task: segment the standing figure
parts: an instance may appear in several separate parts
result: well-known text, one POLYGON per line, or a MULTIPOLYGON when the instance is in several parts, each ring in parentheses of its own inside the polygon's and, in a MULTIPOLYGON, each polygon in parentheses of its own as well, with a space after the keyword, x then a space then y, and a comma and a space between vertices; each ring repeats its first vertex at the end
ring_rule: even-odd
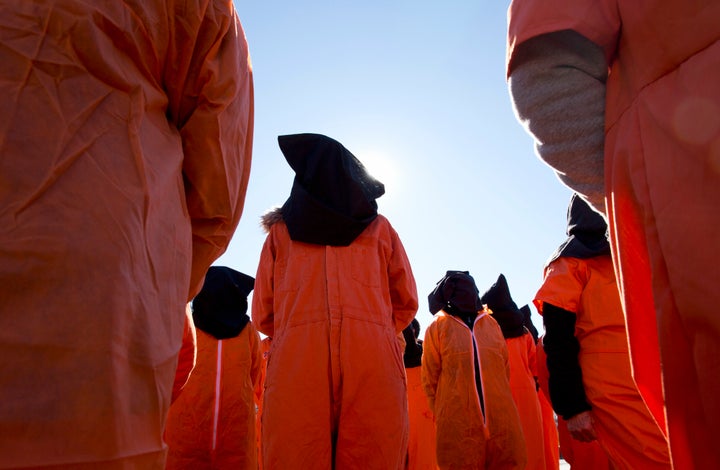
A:
POLYGON ((417 312, 417 290, 411 267, 399 237, 387 219, 378 213, 376 199, 384 193, 384 188, 345 147, 336 141, 318 133, 279 136, 279 146, 296 175, 286 204, 262 217, 268 234, 262 249, 256 277, 252 316, 260 331, 272 339, 265 384, 262 421, 262 453, 264 470, 324 468, 402 469, 405 464, 408 440, 407 391, 400 334, 417 312))
POLYGON ((442 469, 524 469, 527 461, 525 445, 520 419, 510 388, 510 369, 507 346, 497 322, 483 309, 473 277, 466 271, 448 271, 428 297, 430 312, 435 315, 424 336, 422 363, 422 384, 436 419, 436 449, 438 466, 442 469))
POLYGON ((253 83, 247 42, 232 2, 225 0, 130 0, 126 1, 2 0, 0 6, 0 225, 0 468, 164 468, 167 448, 162 439, 183 337, 185 306, 199 291, 208 267, 225 251, 241 217, 250 170, 253 126, 253 83))
POLYGON ((420 332, 420 323, 415 317, 409 325, 403 331, 405 343, 405 351, 403 357, 407 379, 409 419, 409 436, 407 470, 437 470, 436 453, 436 446, 435 418, 429 406, 427 397, 422 387, 421 375, 422 347, 423 340, 418 339, 420 332))
POLYGON ((720 468, 720 449, 714 437, 720 414, 720 326, 718 280, 720 276, 720 167, 718 156, 720 141, 720 87, 716 86, 720 70, 720 3, 715 0, 513 0, 509 10, 507 71, 512 99, 519 119, 534 136, 538 155, 555 170, 559 178, 606 216, 631 347, 634 379, 657 421, 664 427, 667 415, 667 430, 676 469, 720 468))
POLYGON ((554 410, 567 424, 568 431, 573 438, 586 442, 597 439, 617 469, 667 470, 671 468, 668 445, 664 435, 643 400, 632 378, 625 325, 606 234, 607 228, 604 219, 590 208, 584 200, 573 194, 568 209, 568 238, 553 255, 544 270, 544 281, 534 299, 538 311, 542 314, 545 327, 544 344, 549 376, 549 393, 554 410))
POLYGON ((524 315, 513 300, 505 276, 501 273, 496 282, 481 296, 481 302, 487 306, 500 327, 507 344, 510 367, 510 386, 520 417, 527 450, 528 462, 526 470, 545 470, 545 445, 543 423, 539 399, 537 393, 537 382, 535 342, 530 332, 524 325, 524 315))
POLYGON ((170 408, 165 434, 169 449, 166 470, 203 470, 222 469, 257 470, 257 449, 255 435, 255 389, 260 377, 262 361, 259 349, 260 338, 247 313, 248 306, 247 297, 253 288, 253 278, 228 267, 212 265, 207 274, 201 291, 192 301, 193 322, 196 326, 198 342, 197 363, 184 389, 170 408))
POLYGON ((544 352, 541 351, 541 346, 539 340, 539 334, 532 320, 531 309, 529 305, 525 304, 520 309, 523 315, 523 324, 533 336, 536 348, 535 359, 535 371, 537 386, 537 395, 540 407, 543 430, 545 462, 546 462, 546 470, 559 470, 559 443, 558 428, 555 419, 555 414, 549 400, 549 396, 542 389, 540 382, 541 371, 546 368, 544 363, 545 359, 544 352))

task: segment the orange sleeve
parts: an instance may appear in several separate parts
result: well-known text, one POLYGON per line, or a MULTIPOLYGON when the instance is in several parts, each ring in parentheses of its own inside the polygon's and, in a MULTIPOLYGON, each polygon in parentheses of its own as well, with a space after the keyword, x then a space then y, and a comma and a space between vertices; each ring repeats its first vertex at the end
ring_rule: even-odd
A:
POLYGON ((251 328, 249 336, 249 345, 251 361, 250 375, 253 386, 253 391, 257 390, 258 385, 260 382, 263 363, 262 352, 260 346, 260 338, 256 328, 251 321, 246 327, 251 328))
POLYGON ((176 42, 172 44, 193 44, 194 50, 170 49, 167 61, 169 65, 165 75, 165 84, 170 101, 168 113, 172 122, 180 132, 184 152, 183 171, 187 209, 191 220, 193 248, 189 300, 199 292, 207 269, 226 249, 241 216, 250 172, 253 134, 254 106, 253 78, 247 41, 232 2, 203 2, 204 11, 185 11, 191 3, 177 2, 175 18, 183 18, 204 15, 198 31, 188 31, 185 24, 177 25, 173 34, 177 37, 196 34, 195 40, 176 42))
POLYGON ((422 387, 427 397, 430 410, 435 414, 435 400, 440 373, 442 369, 442 361, 438 346, 437 330, 436 323, 431 323, 428 328, 424 337, 423 346, 423 351, 421 363, 421 377, 422 387))
POLYGON ((274 230, 272 228, 263 245, 255 278, 255 282, 252 303, 252 321, 255 325, 257 330, 266 335, 272 338, 274 334, 274 271, 275 255, 273 234, 274 230))
POLYGON ((418 305, 418 299, 416 283, 412 271, 408 257, 397 233, 391 229, 392 243, 392 252, 390 257, 388 270, 391 301, 393 309, 393 319, 395 324, 396 332, 401 333, 410 323, 417 313, 418 305))
POLYGON ((543 315, 543 303, 548 303, 567 311, 577 313, 580 308, 580 294, 587 283, 586 265, 576 258, 560 257, 548 265, 545 270, 544 280, 533 301, 539 313, 543 315))

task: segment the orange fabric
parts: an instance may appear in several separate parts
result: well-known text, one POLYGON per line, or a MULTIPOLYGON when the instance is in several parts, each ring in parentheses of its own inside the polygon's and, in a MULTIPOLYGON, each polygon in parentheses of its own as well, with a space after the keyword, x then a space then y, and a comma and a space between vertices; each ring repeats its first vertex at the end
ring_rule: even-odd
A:
POLYGON ((715 307, 720 301, 717 281, 720 277, 720 253, 716 243, 720 220, 717 202, 720 198, 720 174, 716 160, 720 131, 716 118, 720 103, 720 92, 714 78, 720 75, 720 5, 717 1, 653 0, 641 3, 629 0, 557 0, 541 2, 515 0, 510 8, 509 63, 515 46, 529 37, 551 31, 573 29, 604 47, 611 66, 606 102, 605 175, 609 226, 614 258, 625 309, 632 352, 633 370, 638 386, 658 421, 663 422, 662 393, 664 387, 668 433, 676 468, 720 468, 720 448, 713 441, 716 423, 720 420, 720 337, 720 320, 715 307), (660 383, 660 354, 663 366, 662 387, 660 383))
POLYGON ((598 440, 590 442, 584 442, 574 439, 570 434, 568 430, 566 421, 558 416, 558 433, 562 457, 570 466, 570 470, 614 470, 619 467, 614 466, 598 440))
POLYGON ((183 339, 178 359, 178 365, 176 371, 172 392, 171 404, 175 401, 185 386, 195 366, 197 357, 197 334, 193 323, 190 303, 187 303, 185 311, 185 317, 183 339))
POLYGON ((259 330, 273 339, 267 370, 262 418, 263 438, 262 451, 264 469, 353 468, 361 461, 363 468, 387 470, 404 467, 408 440, 407 393, 402 349, 398 337, 414 316, 418 306, 415 282, 407 256, 397 234, 384 216, 380 215, 347 247, 325 246, 291 241, 284 221, 272 225, 261 252, 254 290, 252 313, 259 330))
POLYGON ((408 395, 409 423, 409 437, 407 470, 435 470, 439 468, 436 461, 436 447, 435 418, 429 407, 427 397, 423 391, 421 379, 421 366, 420 367, 406 368, 408 395))
POLYGON ((598 440, 616 467, 624 469, 670 469, 667 441, 639 393, 632 378, 624 319, 610 256, 600 256, 584 259, 564 257, 558 258, 546 267, 544 281, 533 301, 542 315, 545 302, 576 313, 576 336, 580 344, 579 361, 583 376, 583 383, 587 399, 591 406, 598 440))
POLYGON ((545 467, 548 470, 559 470, 559 461, 560 455, 558 429, 555 420, 555 415, 549 400, 543 391, 538 391, 538 398, 540 403, 541 413, 543 424, 543 439, 544 445, 545 467))
POLYGON ((169 449, 166 468, 170 470, 235 469, 255 470, 257 466, 257 450, 255 436, 255 388, 260 378, 262 360, 259 349, 260 338, 253 324, 249 322, 238 337, 220 340, 198 329, 198 357, 196 366, 183 392, 169 409, 166 431, 166 439, 169 449))
POLYGON ((497 322, 484 311, 479 314, 472 331, 460 320, 440 310, 428 327, 424 336, 422 363, 422 379, 423 387, 436 418, 436 439, 437 459, 440 469, 480 468, 485 469, 524 469, 527 459, 520 419, 510 391, 510 368, 507 345, 497 322), (481 409, 474 377, 473 340, 477 346, 477 356, 479 362, 485 413, 481 409))
POLYGON ((513 399, 517 407, 525 440, 528 461, 525 469, 545 470, 544 439, 542 418, 540 404, 538 397, 535 379, 536 373, 536 350, 533 338, 529 332, 519 337, 506 339, 510 369, 510 387, 513 399))
POLYGON ((271 337, 266 337, 261 340, 260 347, 261 362, 260 375, 255 388, 256 418, 256 437, 258 456, 258 469, 262 470, 262 458, 261 447, 262 437, 261 430, 262 432, 261 422, 263 406, 264 387, 267 368, 267 364, 271 343, 271 337))
MULTIPOLYGON (((613 467, 606 453, 597 441, 586 443, 572 438, 568 432, 566 422, 558 416, 556 424, 549 398, 549 390, 548 386, 549 374, 543 344, 542 336, 537 344, 537 367, 540 390, 541 403, 545 403, 551 414, 554 433, 554 444, 557 455, 558 444, 561 456, 570 465, 570 469, 583 470, 613 470, 613 467)), ((559 463, 556 458, 554 466, 549 468, 559 468, 559 463)))
POLYGON ((5 0, 0 6, 0 97, 4 107, 0 117, 0 378, 0 467, 49 466, 117 468, 135 464, 144 469, 163 468, 166 449, 162 439, 183 333, 183 308, 197 290, 208 267, 226 248, 240 217, 249 174, 252 143, 253 93, 247 45, 232 2, 219 0, 90 2, 5 0))

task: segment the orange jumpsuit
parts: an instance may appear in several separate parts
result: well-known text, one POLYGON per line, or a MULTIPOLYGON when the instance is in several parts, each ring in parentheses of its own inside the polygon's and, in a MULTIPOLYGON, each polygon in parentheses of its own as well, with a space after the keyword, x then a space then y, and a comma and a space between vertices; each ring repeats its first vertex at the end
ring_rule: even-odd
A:
POLYGON ((537 344, 537 360, 538 380, 540 388, 541 403, 545 403, 549 409, 549 416, 548 421, 552 420, 553 433, 552 431, 555 453, 554 466, 548 465, 548 469, 559 467, 558 456, 558 446, 563 459, 570 464, 570 469, 583 470, 609 470, 613 468, 605 452, 597 440, 590 442, 583 442, 570 437, 565 421, 559 416, 556 426, 554 419, 554 413, 550 404, 548 382, 549 375, 546 363, 546 358, 541 337, 537 344))
POLYGON ((720 92, 716 78, 720 73, 720 3, 713 0, 688 1, 684 0, 554 0, 550 1, 514 0, 509 9, 508 73, 512 73, 517 53, 526 40, 552 31, 573 30, 602 48, 610 68, 605 97, 605 193, 612 248, 625 310, 635 379, 658 422, 664 421, 663 394, 673 460, 677 468, 720 468, 720 448, 713 437, 720 415, 720 319, 716 312, 720 299, 720 250, 716 239, 720 223, 720 175, 718 159, 720 92))
POLYGON ((535 343, 531 334, 527 332, 521 336, 506 339, 510 369, 510 387, 514 401, 518 409, 527 451, 528 462, 525 469, 545 470, 544 437, 541 410, 535 381, 536 371, 535 363, 536 359, 535 343))
POLYGON ((563 256, 554 260, 545 268, 544 281, 533 301, 542 315, 544 304, 548 303, 576 314, 575 335, 580 345, 578 359, 587 400, 592 407, 594 426, 600 445, 604 448, 612 462, 620 469, 670 469, 667 443, 665 437, 642 399, 632 378, 624 320, 610 256, 599 256, 583 259, 563 256))
POLYGON ((261 252, 252 304, 252 317, 259 330, 273 339, 266 375, 262 422, 262 444, 263 466, 266 470, 282 469, 335 468, 397 469, 404 468, 408 441, 407 393, 402 346, 397 338, 414 317, 418 307, 416 285, 406 253, 397 234, 384 216, 378 215, 349 246, 322 245, 292 241, 283 220, 272 224, 261 252))
POLYGON ((436 443, 435 418, 429 407, 427 397, 422 387, 421 376, 421 366, 420 367, 406 368, 408 395, 409 421, 409 437, 407 470, 435 470, 439 468, 436 462, 436 443))
POLYGON ((261 340, 259 348, 262 360, 260 372, 260 376, 255 387, 255 400, 257 413, 256 416, 256 438, 258 454, 258 468, 262 470, 261 435, 261 421, 263 406, 263 397, 265 380, 270 347, 271 345, 271 337, 265 337, 261 340))
POLYGON ((0 115, 0 401, 0 467, 106 468, 164 468, 166 449, 162 437, 182 340, 185 303, 199 290, 206 270, 228 245, 242 212, 250 168, 253 118, 253 88, 247 44, 232 2, 226 0, 86 2, 59 0, 5 0, 0 3, 0 97, 4 107, 0 115))
POLYGON ((540 403, 541 413, 543 424, 544 451, 545 461, 545 468, 548 470, 559 470, 559 445, 558 428, 555 421, 555 415, 549 400, 543 391, 539 389, 538 398, 540 403))
POLYGON ((257 469, 257 450, 255 436, 255 387, 259 379, 262 360, 259 349, 260 338, 253 324, 249 322, 235 338, 220 340, 198 328, 198 357, 196 366, 184 390, 170 408, 167 419, 166 438, 169 448, 166 469, 231 469, 257 469))
POLYGON ((423 387, 436 418, 437 459, 439 467, 445 469, 524 469, 527 461, 524 440, 519 416, 510 391, 510 367, 506 342, 497 322, 485 312, 478 313, 472 332, 463 321, 440 310, 426 330, 423 343, 422 374, 423 387), (480 372, 484 412, 479 401, 474 372, 473 344, 476 345, 480 372))

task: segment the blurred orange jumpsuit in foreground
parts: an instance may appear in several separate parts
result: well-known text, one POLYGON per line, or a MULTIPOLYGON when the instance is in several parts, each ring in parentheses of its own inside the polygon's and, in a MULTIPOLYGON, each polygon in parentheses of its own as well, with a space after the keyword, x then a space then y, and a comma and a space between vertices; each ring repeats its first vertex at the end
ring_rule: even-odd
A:
POLYGON ((428 400, 422 387, 421 376, 422 340, 418 340, 420 325, 417 319, 413 319, 411 323, 403 332, 406 345, 403 357, 407 377, 409 421, 409 436, 407 470, 434 470, 438 469, 436 461, 436 449, 435 445, 436 437, 434 416, 428 405, 428 400))
POLYGON ((537 139, 539 154, 569 186, 593 202, 600 211, 605 204, 615 266, 627 321, 635 381, 659 424, 666 419, 673 460, 677 468, 720 468, 720 448, 714 438, 720 417, 720 320, 717 309, 720 304, 720 252, 718 238, 720 227, 720 172, 718 163, 720 92, 717 82, 720 70, 720 3, 715 0, 555 0, 549 1, 513 0, 509 13, 508 74, 518 115, 537 139), (591 155, 581 142, 597 142, 591 155))
POLYGON ((50 0, 5 0, 0 3, 0 181, 0 437, 0 467, 163 468, 167 449, 162 438, 182 341, 185 304, 198 292, 207 268, 225 251, 241 215, 249 175, 252 144, 253 88, 247 44, 232 2, 222 0, 89 2, 50 0))
POLYGON ((431 313, 436 315, 424 335, 422 365, 422 383, 436 420, 437 462, 441 469, 524 469, 527 461, 523 434, 517 409, 509 386, 510 374, 507 346, 497 322, 485 311, 473 310, 482 307, 474 281, 467 272, 449 271, 429 297, 431 313), (445 309, 455 312, 451 315, 445 309), (444 305, 443 310, 436 309, 444 305))
POLYGON ((572 438, 563 419, 558 417, 557 426, 554 420, 554 413, 550 404, 548 381, 548 373, 542 337, 538 341, 536 349, 537 353, 538 379, 540 387, 541 403, 546 403, 549 408, 550 416, 554 430, 554 441, 556 458, 554 466, 547 469, 560 467, 557 458, 557 451, 558 443, 563 460, 570 464, 570 468, 576 470, 612 470, 613 468, 606 453, 597 441, 585 442, 572 438))
POLYGON ((510 387, 514 401, 518 409, 527 451, 528 462, 525 468, 529 470, 545 470, 545 443, 543 425, 540 404, 537 392, 535 356, 535 343, 533 337, 524 325, 524 315, 513 300, 505 276, 500 274, 497 281, 481 296, 481 302, 487 305, 501 329, 508 348, 508 358, 510 365, 510 387))
POLYGON ((407 389, 399 336, 417 312, 417 290, 409 261, 399 237, 386 218, 378 214, 375 199, 384 193, 384 186, 368 174, 360 162, 338 142, 315 133, 279 137, 280 148, 296 174, 291 195, 283 207, 263 216, 268 234, 260 255, 251 315, 259 330, 272 339, 263 400, 262 433, 263 469, 270 470, 325 468, 401 469, 405 466, 408 438, 407 389))
POLYGON ((605 235, 607 228, 602 217, 594 211, 577 195, 573 195, 568 210, 568 238, 551 258, 544 271, 544 280, 534 299, 538 311, 544 316, 545 334, 543 342, 549 376, 549 391, 553 408, 566 421, 586 411, 593 418, 592 426, 599 442, 615 466, 620 469, 667 470, 671 468, 668 445, 664 435, 643 400, 632 378, 625 325, 608 245, 605 235))
POLYGON ((169 410, 165 435, 169 448, 166 469, 171 470, 216 470, 232 469, 257 470, 257 449, 255 437, 255 408, 254 391, 260 376, 262 362, 259 350, 260 337, 247 315, 247 297, 253 286, 253 278, 226 267, 213 266, 209 269, 203 289, 193 301, 193 318, 197 326, 198 348, 197 363, 184 389, 169 410))

